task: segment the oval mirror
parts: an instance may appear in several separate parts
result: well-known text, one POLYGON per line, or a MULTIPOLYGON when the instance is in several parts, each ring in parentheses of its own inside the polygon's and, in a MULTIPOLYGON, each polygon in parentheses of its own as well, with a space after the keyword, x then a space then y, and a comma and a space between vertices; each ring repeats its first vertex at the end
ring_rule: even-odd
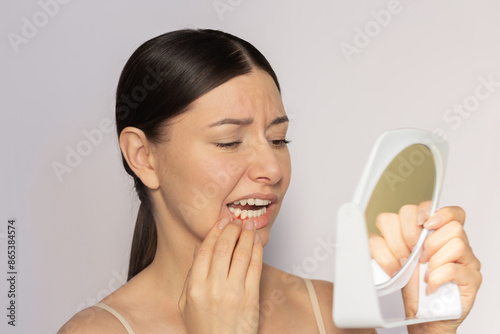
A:
POLYGON ((463 311, 457 284, 446 283, 431 295, 426 295, 425 273, 428 264, 419 262, 421 251, 426 238, 432 232, 422 227, 422 223, 436 208, 443 182, 448 150, 447 142, 438 138, 430 131, 414 129, 399 129, 383 133, 378 139, 362 174, 352 200, 339 207, 337 218, 337 244, 335 260, 334 299, 333 315, 337 327, 352 328, 394 327, 439 320, 458 319, 463 311))
POLYGON ((436 182, 436 168, 433 155, 429 148, 422 144, 415 144, 409 146, 396 155, 385 169, 375 186, 364 212, 369 238, 370 251, 373 262, 374 281, 377 286, 385 283, 407 265, 412 252, 418 252, 420 248, 416 247, 423 230, 421 226, 430 213, 436 182))

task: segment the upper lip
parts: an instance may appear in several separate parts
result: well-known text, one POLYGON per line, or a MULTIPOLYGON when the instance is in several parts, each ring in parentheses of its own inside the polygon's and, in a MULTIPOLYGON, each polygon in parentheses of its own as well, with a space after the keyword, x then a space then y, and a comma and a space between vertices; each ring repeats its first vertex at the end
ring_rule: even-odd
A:
POLYGON ((250 194, 233 200, 228 203, 227 204, 227 205, 231 205, 232 203, 236 201, 243 200, 250 198, 256 198, 265 200, 269 200, 272 202, 269 204, 273 204, 278 200, 278 196, 275 196, 277 195, 271 193, 267 194, 261 193, 253 193, 255 194, 250 194))

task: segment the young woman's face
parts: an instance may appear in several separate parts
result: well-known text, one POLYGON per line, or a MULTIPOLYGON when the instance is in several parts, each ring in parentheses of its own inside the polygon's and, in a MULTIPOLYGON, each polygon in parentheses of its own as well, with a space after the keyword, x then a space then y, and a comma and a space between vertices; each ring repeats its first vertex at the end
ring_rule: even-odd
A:
POLYGON ((155 145, 160 186, 164 207, 156 208, 167 224, 173 223, 180 224, 201 240, 205 237, 211 227, 222 217, 229 216, 233 219, 253 219, 264 244, 268 243, 271 226, 277 215, 290 181, 291 168, 289 151, 286 142, 288 122, 279 92, 272 78, 264 71, 256 69, 248 74, 236 77, 207 93, 194 102, 188 111, 173 119, 168 126, 167 141, 155 145))

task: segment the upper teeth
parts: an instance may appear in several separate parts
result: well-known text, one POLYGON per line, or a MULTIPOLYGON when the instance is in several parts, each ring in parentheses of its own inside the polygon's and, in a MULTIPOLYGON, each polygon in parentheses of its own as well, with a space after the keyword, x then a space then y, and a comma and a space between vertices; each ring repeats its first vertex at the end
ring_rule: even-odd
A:
POLYGON ((249 204, 247 205, 265 206, 270 204, 272 202, 269 200, 265 200, 256 198, 247 198, 249 199, 244 199, 237 201, 232 202, 234 203, 232 204, 237 205, 239 204, 244 205, 249 204))

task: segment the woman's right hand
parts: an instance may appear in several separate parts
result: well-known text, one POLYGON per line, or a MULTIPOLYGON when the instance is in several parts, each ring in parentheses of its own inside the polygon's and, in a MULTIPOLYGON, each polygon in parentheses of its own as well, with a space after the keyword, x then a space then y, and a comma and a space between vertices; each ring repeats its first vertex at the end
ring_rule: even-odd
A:
POLYGON ((179 308, 189 333, 204 334, 212 333, 216 334, 233 333, 244 334, 257 333, 259 324, 259 290, 262 267, 263 247, 252 220, 230 222, 229 217, 224 217, 210 230, 207 236, 195 252, 194 262, 187 276, 185 285, 179 301, 179 308))

